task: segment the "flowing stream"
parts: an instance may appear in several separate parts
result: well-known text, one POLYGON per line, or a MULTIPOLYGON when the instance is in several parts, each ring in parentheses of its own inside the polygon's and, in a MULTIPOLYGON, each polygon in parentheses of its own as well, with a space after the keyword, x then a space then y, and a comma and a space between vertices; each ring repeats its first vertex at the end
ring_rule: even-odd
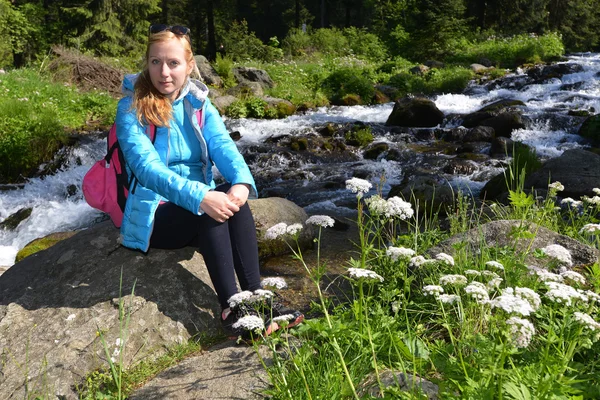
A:
MULTIPOLYGON (((355 200, 339 183, 353 176, 365 177, 386 193, 392 185, 401 183, 408 163, 420 163, 420 158, 406 157, 403 161, 367 160, 359 156, 355 159, 328 160, 304 158, 268 145, 275 137, 313 134, 327 124, 347 124, 364 123, 371 127, 378 142, 393 142, 392 130, 384 126, 394 103, 373 106, 328 107, 278 120, 227 119, 226 124, 230 131, 238 131, 241 135, 238 145, 255 175, 261 196, 277 195, 288 198, 303 207, 309 214, 322 213, 344 214, 355 200), (331 181, 333 176, 338 185, 324 185, 319 183, 331 181)), ((502 85, 488 84, 473 84, 462 94, 443 94, 433 99, 438 107, 446 116, 443 128, 459 126, 461 120, 450 116, 468 114, 493 101, 506 98, 522 100, 526 105, 523 114, 526 118, 526 128, 513 131, 512 138, 534 147, 542 158, 552 158, 561 155, 565 150, 585 146, 584 142, 576 133, 583 119, 570 117, 568 110, 586 110, 592 113, 600 112, 600 54, 588 53, 570 56, 567 62, 581 65, 584 70, 535 84, 527 83, 527 76, 520 71, 504 78, 502 85)), ((72 150, 62 170, 53 175, 29 180, 23 188, 0 192, 0 222, 23 208, 32 208, 31 215, 19 224, 15 230, 0 230, 0 266, 12 266, 18 251, 31 241, 54 232, 68 231, 87 227, 104 216, 85 203, 79 190, 83 176, 94 162, 103 156, 106 148, 105 139, 83 140, 77 148, 72 150)), ((452 185, 468 187, 475 194, 502 165, 490 161, 481 165, 475 175, 455 175, 448 178, 452 185)))

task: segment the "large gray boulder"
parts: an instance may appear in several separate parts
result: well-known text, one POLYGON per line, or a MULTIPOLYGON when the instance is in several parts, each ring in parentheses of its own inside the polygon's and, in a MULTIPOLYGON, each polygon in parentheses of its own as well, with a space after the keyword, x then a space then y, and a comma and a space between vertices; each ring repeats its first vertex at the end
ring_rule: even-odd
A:
POLYGON ((260 84, 264 88, 271 88, 276 85, 265 70, 255 68, 247 67, 237 67, 233 69, 233 73, 235 78, 238 83, 244 83, 255 82, 260 84))
POLYGON ((460 243, 466 244, 467 251, 472 251, 474 255, 480 253, 482 247, 505 247, 513 250, 518 253, 526 253, 525 262, 541 268, 547 267, 548 259, 534 257, 534 251, 553 244, 559 245, 565 248, 570 252, 574 268, 588 266, 600 260, 600 251, 569 237, 555 232, 530 222, 517 220, 499 220, 483 224, 464 233, 456 235, 442 242, 427 252, 432 255, 442 252, 452 254, 460 243), (519 236, 519 232, 524 233, 519 236))
POLYGON ((406 97, 396 101, 393 109, 385 124, 387 126, 420 127, 434 127, 440 124, 443 120, 444 116, 443 112, 438 109, 434 102, 426 98, 418 97, 406 97))
MULTIPOLYGON (((80 384, 87 374, 96 369, 109 367, 99 332, 104 336, 110 354, 114 354, 117 339, 127 337, 122 354, 125 368, 145 359, 161 355, 166 348, 187 340, 199 333, 214 335, 220 333, 220 307, 202 258, 192 247, 176 250, 151 250, 146 254, 119 246, 119 231, 107 220, 28 257, 11 267, 0 276, 0 369, 0 399, 7 400, 53 395, 66 399, 78 399, 74 385, 80 384), (127 331, 120 330, 119 313, 121 297, 129 320, 127 331)), ((282 198, 250 200, 255 219, 262 255, 283 254, 288 250, 281 242, 264 240, 265 231, 277 222, 303 223, 307 216, 300 207, 282 198)), ((303 231, 302 243, 311 244, 309 228, 303 231)))
POLYGON ((209 85, 219 87, 223 86, 223 82, 221 78, 216 71, 205 57, 201 55, 195 55, 194 58, 199 71, 203 81, 209 85))
POLYGON ((600 146, 600 113, 589 117, 583 122, 577 134, 589 140, 596 147, 600 146))
POLYGON ((534 172, 525 180, 524 186, 527 190, 532 187, 536 189, 546 189, 549 183, 557 181, 561 182, 564 186, 565 190, 558 194, 562 197, 571 197, 577 200, 583 195, 594 196, 593 188, 600 188, 600 155, 583 149, 572 149, 566 151, 560 156, 549 160, 544 163, 540 169, 534 172))

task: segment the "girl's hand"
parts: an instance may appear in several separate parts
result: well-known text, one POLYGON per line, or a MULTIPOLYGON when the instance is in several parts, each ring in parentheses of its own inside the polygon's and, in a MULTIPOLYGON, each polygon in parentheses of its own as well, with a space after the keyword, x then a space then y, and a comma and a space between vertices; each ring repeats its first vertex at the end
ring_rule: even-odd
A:
POLYGON ((243 206, 246 202, 248 198, 250 191, 249 185, 245 184, 235 184, 227 191, 227 196, 232 203, 239 207, 243 206))
POLYGON ((201 209, 212 218, 217 221, 222 223, 228 220, 235 212, 239 211, 239 207, 229 199, 229 195, 222 192, 214 191, 208 191, 200 205, 201 209))

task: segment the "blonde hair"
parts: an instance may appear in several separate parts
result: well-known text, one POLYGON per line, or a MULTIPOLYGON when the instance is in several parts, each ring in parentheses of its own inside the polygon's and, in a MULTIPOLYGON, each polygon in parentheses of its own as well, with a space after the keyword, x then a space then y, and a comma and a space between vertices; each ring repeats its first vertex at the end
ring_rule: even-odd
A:
MULTIPOLYGON (((172 116, 172 105, 170 99, 158 91, 154 86, 150 78, 148 67, 148 58, 151 45, 156 43, 168 41, 175 38, 181 42, 184 48, 186 62, 193 65, 192 73, 196 73, 199 75, 198 69, 195 63, 190 39, 188 35, 177 35, 167 30, 150 35, 148 41, 144 60, 143 69, 135 83, 132 108, 136 110, 136 115, 140 124, 150 124, 163 127, 169 127, 169 122, 172 116)), ((186 81, 182 87, 187 84, 188 75, 186 81)))

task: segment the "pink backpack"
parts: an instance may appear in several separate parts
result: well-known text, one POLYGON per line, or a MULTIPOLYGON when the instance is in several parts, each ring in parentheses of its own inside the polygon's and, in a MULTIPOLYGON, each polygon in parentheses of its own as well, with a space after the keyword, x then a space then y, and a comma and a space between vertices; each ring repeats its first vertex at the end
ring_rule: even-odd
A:
MULTIPOLYGON (((86 174, 83 179, 82 188, 85 200, 90 206, 108 214, 116 227, 121 226, 129 189, 135 179, 135 176, 128 176, 127 169, 125 168, 126 162, 116 136, 116 124, 112 125, 107 138, 107 153, 105 157, 94 164, 86 174)), ((153 125, 148 125, 148 134, 153 144, 155 140, 156 127, 153 125)), ((196 114, 201 129, 202 127, 202 112, 200 109, 196 114)))

